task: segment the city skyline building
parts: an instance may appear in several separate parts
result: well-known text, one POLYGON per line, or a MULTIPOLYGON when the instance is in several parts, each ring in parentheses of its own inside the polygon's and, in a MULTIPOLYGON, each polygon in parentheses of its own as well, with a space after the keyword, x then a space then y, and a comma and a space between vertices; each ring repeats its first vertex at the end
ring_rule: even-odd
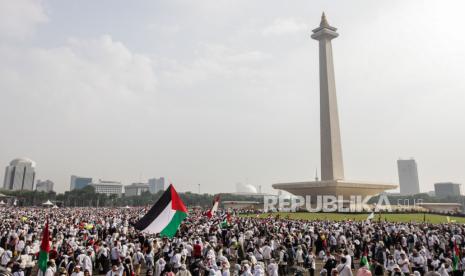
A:
POLYGON ((165 189, 165 178, 163 177, 159 177, 161 178, 152 178, 148 180, 149 189, 150 193, 155 194, 159 192, 160 191, 164 191, 165 189))
POLYGON ((70 182, 70 189, 71 191, 75 189, 81 189, 87 186, 92 183, 93 179, 90 177, 84 177, 73 175, 71 175, 70 182))
POLYGON ((54 182, 50 180, 46 180, 42 181, 43 180, 37 180, 36 186, 35 190, 41 192, 52 192, 54 187, 54 182))
POLYGON ((28 158, 17 158, 13 160, 9 164, 5 169, 4 182, 3 188, 7 190, 34 190, 35 174, 36 176, 35 167, 36 166, 35 162, 28 158))
POLYGON ((125 196, 138 196, 142 195, 142 193, 150 191, 149 190, 149 184, 145 183, 133 183, 130 185, 128 185, 124 187, 125 189, 125 196))
POLYGON ((461 184, 457 183, 449 182, 441 182, 439 183, 435 183, 434 186, 435 196, 439 198, 452 197, 456 197, 461 195, 461 184))
POLYGON ((99 178, 99 182, 95 183, 90 183, 89 186, 94 187, 96 193, 99 193, 108 195, 116 195, 121 198, 123 191, 123 186, 121 182, 115 181, 110 181, 100 180, 99 178))
POLYGON ((401 159, 397 160, 398 173, 400 190, 400 194, 405 195, 412 195, 420 193, 420 189, 418 173, 417 164, 415 160, 412 158, 410 159, 401 159))

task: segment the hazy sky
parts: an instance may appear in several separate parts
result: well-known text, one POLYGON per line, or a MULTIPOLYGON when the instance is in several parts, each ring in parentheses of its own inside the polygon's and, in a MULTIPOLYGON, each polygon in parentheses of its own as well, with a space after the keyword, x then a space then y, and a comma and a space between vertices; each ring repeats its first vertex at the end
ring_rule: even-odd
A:
POLYGON ((181 191, 197 191, 197 183, 201 184, 202 192, 234 191, 237 182, 261 185, 265 191, 272 191, 271 183, 312 180, 319 164, 318 43, 310 38, 311 29, 318 27, 322 10, 341 35, 333 43, 339 109, 346 178, 398 183, 396 159, 413 157, 417 160, 422 191, 431 190, 435 181, 465 182, 465 24, 465 1, 345 1, 274 1, 270 0, 138 1, 72 1, 0 0, 0 166, 5 167, 12 158, 29 157, 37 162, 37 178, 54 180, 58 192, 68 189, 70 174, 122 181, 125 185, 152 177, 166 176, 181 191))

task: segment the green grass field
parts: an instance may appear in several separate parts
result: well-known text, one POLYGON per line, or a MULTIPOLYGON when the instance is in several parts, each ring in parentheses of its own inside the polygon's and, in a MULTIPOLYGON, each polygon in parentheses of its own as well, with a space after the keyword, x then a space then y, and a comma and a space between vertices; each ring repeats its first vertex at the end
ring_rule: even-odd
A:
MULTIPOLYGON (((347 221, 348 220, 359 221, 367 219, 368 214, 351 214, 329 213, 272 213, 274 217, 279 214, 282 219, 288 216, 292 219, 317 220, 347 221)), ((391 213, 389 214, 381 214, 381 220, 400 222, 423 222, 424 216, 422 213, 408 214, 397 214, 391 213)), ((447 223, 447 216, 443 215, 431 214, 426 214, 425 217, 426 222, 437 224, 440 223, 447 223)), ((465 218, 461 217, 456 217, 450 216, 450 221, 460 223, 465 223, 465 218)), ((378 221, 380 216, 377 212, 373 221, 378 221)), ((269 216, 269 214, 261 214, 260 217, 265 218, 269 216)), ((253 217, 257 215, 247 215, 253 217)))

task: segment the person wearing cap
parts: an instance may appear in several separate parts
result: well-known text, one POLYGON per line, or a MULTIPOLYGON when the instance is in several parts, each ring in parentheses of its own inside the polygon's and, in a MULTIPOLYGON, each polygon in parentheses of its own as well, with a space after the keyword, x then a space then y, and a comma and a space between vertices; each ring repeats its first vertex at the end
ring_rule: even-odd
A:
POLYGON ((81 270, 81 266, 80 265, 76 265, 74 268, 74 269, 70 276, 84 276, 84 274, 81 270))

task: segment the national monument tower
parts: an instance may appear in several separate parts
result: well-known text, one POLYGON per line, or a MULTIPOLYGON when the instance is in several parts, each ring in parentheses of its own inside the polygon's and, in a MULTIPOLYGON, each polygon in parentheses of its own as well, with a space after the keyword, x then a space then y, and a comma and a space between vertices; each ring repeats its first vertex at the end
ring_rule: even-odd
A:
POLYGON ((395 189, 398 185, 345 180, 344 175, 341 141, 337 103, 335 79, 332 49, 332 45, 331 41, 339 35, 336 28, 329 25, 324 12, 319 27, 313 30, 312 38, 318 41, 319 45, 319 64, 320 98, 320 135, 321 157, 321 181, 300 182, 292 183, 283 183, 273 184, 273 188, 287 191, 295 195, 305 196, 308 195, 341 195, 345 198, 352 195, 357 196, 372 196, 380 193, 386 190, 395 189))

